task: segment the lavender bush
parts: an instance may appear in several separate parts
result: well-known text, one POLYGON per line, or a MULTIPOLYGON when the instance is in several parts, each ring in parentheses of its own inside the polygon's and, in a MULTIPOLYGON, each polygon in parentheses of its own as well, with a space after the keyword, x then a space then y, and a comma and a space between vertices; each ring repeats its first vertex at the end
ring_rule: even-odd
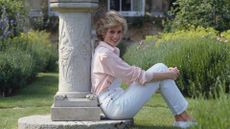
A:
POLYGON ((8 38, 16 36, 21 32, 23 31, 23 27, 25 22, 25 10, 23 4, 23 2, 21 1, 11 0, 13 1, 5 0, 0 0, 0 35, 0 42, 3 42, 3 40, 8 38))
POLYGON ((24 86, 29 82, 34 79, 38 72, 52 70, 56 70, 57 66, 57 55, 56 48, 50 43, 49 38, 49 34, 45 32, 31 32, 23 33, 23 30, 26 24, 25 8, 23 5, 24 0, 0 0, 0 72, 0 96, 6 97, 18 92, 17 90, 24 86))

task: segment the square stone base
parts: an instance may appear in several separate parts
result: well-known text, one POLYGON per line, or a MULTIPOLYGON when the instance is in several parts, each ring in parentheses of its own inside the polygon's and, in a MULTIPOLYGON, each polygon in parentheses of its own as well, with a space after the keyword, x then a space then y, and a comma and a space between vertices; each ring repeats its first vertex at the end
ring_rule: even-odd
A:
POLYGON ((81 121, 85 120, 90 121, 95 121, 100 120, 100 116, 101 110, 99 107, 56 107, 53 105, 52 104, 51 111, 51 119, 54 121, 81 121))

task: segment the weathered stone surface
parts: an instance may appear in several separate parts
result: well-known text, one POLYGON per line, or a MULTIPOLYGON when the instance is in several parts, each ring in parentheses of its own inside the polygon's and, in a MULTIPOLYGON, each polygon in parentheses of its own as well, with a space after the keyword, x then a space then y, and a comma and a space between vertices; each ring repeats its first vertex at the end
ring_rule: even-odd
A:
POLYGON ((101 110, 99 107, 56 107, 52 106, 51 111, 52 116, 52 120, 56 121, 65 120, 91 120, 89 121, 95 120, 93 121, 97 120, 100 120, 100 116, 101 110))
POLYGON ((50 5, 53 10, 58 10, 60 12, 67 12, 71 11, 71 12, 75 11, 82 12, 91 12, 95 10, 98 6, 98 0, 51 0, 50 3, 51 3, 50 5))
POLYGON ((98 0, 50 0, 50 3, 98 3, 98 0))
POLYGON ((60 100, 55 100, 54 105, 56 107, 97 107, 98 105, 98 100, 94 99, 96 100, 92 100, 85 98, 70 98, 66 99, 60 100))
POLYGON ((92 11, 96 9, 98 5, 98 0, 52 0, 50 5, 52 9, 58 12, 59 20, 59 87, 54 99, 54 103, 51 109, 51 115, 52 120, 88 120, 100 120, 100 108, 98 105, 97 99, 91 99, 87 98, 87 95, 90 94, 91 84, 90 76, 91 62, 92 53, 91 34, 91 26, 92 22, 91 19, 92 15, 92 11))
POLYGON ((91 14, 89 13, 78 13, 74 12, 76 13, 60 13, 59 16, 59 87, 57 95, 58 94, 62 94, 62 95, 66 94, 67 97, 73 97, 78 94, 81 94, 85 96, 81 96, 81 97, 85 97, 86 96, 82 93, 90 93, 91 84, 90 79, 91 55, 91 45, 90 41, 91 37, 91 14))
POLYGON ((18 129, 126 129, 130 128, 133 124, 133 120, 109 120, 91 121, 51 121, 50 115, 43 115, 45 116, 39 115, 33 115, 35 116, 24 117, 19 119, 18 122, 18 129))

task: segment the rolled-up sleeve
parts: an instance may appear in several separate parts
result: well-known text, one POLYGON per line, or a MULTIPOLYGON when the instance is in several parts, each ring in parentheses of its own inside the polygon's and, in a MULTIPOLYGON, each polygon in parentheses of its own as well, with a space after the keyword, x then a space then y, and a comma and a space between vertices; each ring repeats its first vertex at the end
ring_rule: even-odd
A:
POLYGON ((130 84, 133 82, 137 82, 142 85, 146 83, 151 81, 153 77, 153 73, 149 72, 147 72, 138 67, 134 66, 131 66, 122 60, 120 57, 113 53, 105 53, 101 55, 100 54, 100 59, 103 66, 104 72, 105 70, 107 75, 108 74, 115 77, 120 79, 125 82, 125 83, 130 84))

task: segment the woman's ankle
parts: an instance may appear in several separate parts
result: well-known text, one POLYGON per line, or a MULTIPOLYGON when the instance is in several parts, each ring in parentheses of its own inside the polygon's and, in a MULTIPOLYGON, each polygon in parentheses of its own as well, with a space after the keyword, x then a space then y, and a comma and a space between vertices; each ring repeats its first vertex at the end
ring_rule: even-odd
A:
POLYGON ((180 115, 176 115, 175 117, 175 121, 184 121, 184 120, 180 115))
POLYGON ((178 121, 190 121, 194 119, 185 111, 184 112, 178 115, 175 115, 175 120, 178 121))

